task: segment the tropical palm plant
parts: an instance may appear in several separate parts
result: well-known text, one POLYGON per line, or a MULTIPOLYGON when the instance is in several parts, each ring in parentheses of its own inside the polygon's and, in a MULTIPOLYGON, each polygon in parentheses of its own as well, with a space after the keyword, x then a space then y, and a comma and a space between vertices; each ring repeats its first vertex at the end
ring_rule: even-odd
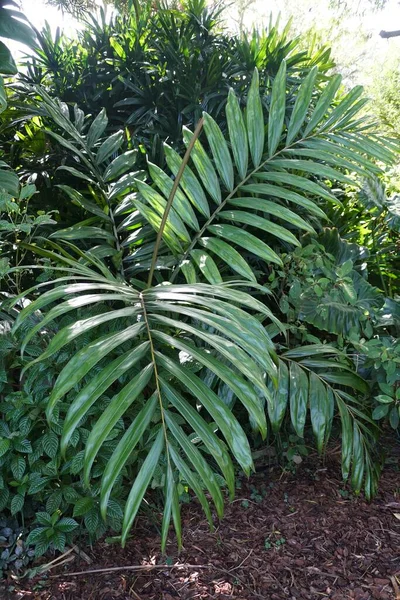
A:
POLYGON ((165 155, 172 176, 150 162, 147 169, 153 183, 145 182, 145 173, 132 172, 135 156, 132 152, 117 154, 123 143, 122 131, 102 139, 108 119, 102 110, 86 131, 82 126, 84 115, 75 111, 73 123, 67 105, 55 102, 43 91, 44 110, 63 132, 62 136, 49 129, 47 133, 71 153, 75 164, 59 167, 87 185, 82 193, 70 186, 61 187, 70 199, 88 212, 88 218, 72 227, 57 231, 35 251, 57 265, 60 275, 45 292, 42 285, 30 291, 40 295, 18 315, 15 330, 32 314, 40 319, 26 337, 25 345, 36 333, 47 337, 49 323, 58 323, 58 330, 34 364, 65 349, 70 341, 90 335, 90 341, 69 358, 56 381, 48 403, 47 416, 50 423, 65 411, 60 449, 64 452, 80 421, 99 398, 108 393, 112 399, 88 436, 84 460, 84 478, 88 487, 98 452, 119 424, 118 442, 100 482, 101 510, 105 516, 110 492, 139 445, 144 459, 137 462, 137 473, 126 502, 122 534, 124 544, 145 494, 155 474, 164 487, 165 499, 162 539, 164 549, 171 519, 180 541, 181 531, 177 485, 182 479, 196 494, 211 524, 211 512, 205 492, 209 494, 219 516, 223 515, 223 487, 234 493, 233 457, 247 475, 253 468, 251 449, 236 408, 241 405, 255 430, 265 438, 269 420, 274 431, 278 431, 288 405, 294 430, 302 437, 309 409, 319 451, 326 449, 335 413, 341 421, 343 477, 350 476, 356 493, 364 486, 368 498, 376 489, 379 467, 373 456, 374 427, 365 404, 369 387, 357 374, 353 363, 335 348, 323 343, 290 349, 285 325, 274 316, 274 301, 264 283, 271 263, 281 265, 281 250, 299 246, 298 231, 315 232, 325 220, 324 203, 339 203, 326 181, 352 181, 351 173, 379 172, 374 159, 392 160, 393 154, 357 114, 365 102, 360 87, 339 98, 340 76, 333 76, 320 92, 316 86, 317 68, 310 69, 288 110, 286 64, 283 60, 271 87, 267 122, 264 118, 258 71, 254 72, 244 111, 232 90, 226 106, 227 136, 208 113, 203 115, 194 132, 184 127, 183 138, 187 148, 184 158, 166 144, 165 155), (63 316, 75 316, 70 324, 62 324, 63 316), (123 386, 118 382, 123 374, 130 376, 123 386), (135 418, 129 423, 130 410, 135 405, 135 418))

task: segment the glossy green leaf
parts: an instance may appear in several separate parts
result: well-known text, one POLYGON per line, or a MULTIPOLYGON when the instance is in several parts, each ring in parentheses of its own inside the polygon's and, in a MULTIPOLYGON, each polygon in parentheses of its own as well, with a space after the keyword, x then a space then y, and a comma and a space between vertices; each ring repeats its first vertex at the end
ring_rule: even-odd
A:
POLYGON ((243 197, 241 198, 235 198, 229 201, 229 205, 235 206, 247 209, 251 208, 255 210, 271 214, 284 220, 299 228, 314 234, 316 232, 311 225, 307 223, 304 219, 286 207, 280 204, 259 198, 249 197, 243 197))
MULTIPOLYGON (((204 192, 197 178, 189 166, 186 164, 180 181, 180 185, 192 204, 206 217, 210 217, 210 210, 208 202, 204 192)), ((182 162, 181 158, 176 151, 166 144, 164 144, 164 148, 166 159, 168 166, 174 175, 177 175, 182 162)))
POLYGON ((305 120, 312 96, 316 77, 318 69, 315 65, 310 71, 302 83, 299 89, 288 127, 288 131, 286 141, 286 145, 289 146, 299 132, 305 120))
POLYGON ((206 447, 218 465, 226 481, 232 499, 234 492, 234 469, 229 454, 225 445, 215 434, 209 424, 203 418, 179 392, 173 388, 160 376, 160 382, 163 392, 169 401, 174 407, 183 417, 206 447))
POLYGON ((101 145, 98 150, 96 154, 96 164, 99 165, 112 156, 116 152, 119 150, 122 145, 124 138, 124 133, 121 131, 117 131, 106 139, 101 145))
POLYGON ((105 108, 102 108, 99 113, 93 121, 89 129, 87 136, 87 145, 91 150, 96 143, 104 133, 106 129, 108 123, 108 119, 105 108))
POLYGON ((68 444, 75 430, 92 405, 110 388, 112 384, 144 357, 149 348, 149 341, 145 341, 134 349, 127 352, 110 363, 95 377, 89 381, 74 399, 69 408, 65 418, 60 446, 62 454, 65 455, 68 444))
POLYGON ((309 384, 307 375, 304 370, 299 367, 296 362, 291 362, 289 369, 290 395, 290 412, 292 424, 296 433, 300 438, 304 437, 304 428, 306 419, 308 400, 308 394, 309 384))
POLYGON ((249 474, 253 467, 253 463, 249 444, 246 436, 242 428, 237 420, 232 413, 213 391, 209 389, 201 379, 188 370, 183 368, 171 359, 157 352, 157 361, 177 379, 180 385, 185 387, 204 407, 216 423, 229 446, 234 456, 246 474, 249 474))
POLYGON ((340 398, 336 397, 336 400, 340 415, 342 428, 342 436, 341 440, 342 452, 342 476, 345 482, 349 477, 351 461, 353 450, 353 434, 352 421, 348 409, 345 404, 340 398))
POLYGON ((223 238, 244 248, 248 251, 263 259, 267 262, 272 262, 279 265, 283 265, 282 261, 278 255, 266 244, 254 235, 243 229, 227 224, 219 224, 217 225, 212 225, 207 228, 210 232, 219 237, 223 238))
POLYGON ((243 181, 247 173, 248 163, 248 144, 247 133, 243 118, 242 112, 240 108, 238 100, 232 89, 230 89, 226 106, 226 113, 229 137, 236 166, 238 170, 239 176, 243 181))
MULTIPOLYGON (((200 141, 197 138, 191 151, 190 156, 194 163, 197 171, 204 187, 208 192, 215 202, 219 204, 221 201, 221 191, 218 178, 212 163, 200 141)), ((194 135, 188 128, 184 127, 183 130, 183 139, 186 147, 188 147, 194 135)))
POLYGON ((122 546, 124 547, 134 520, 142 502, 145 493, 149 485, 160 459, 165 444, 163 430, 161 429, 155 439, 139 472, 135 479, 126 503, 122 531, 122 546))
POLYGON ((341 84, 342 80, 341 75, 333 75, 320 96, 306 128, 304 132, 304 136, 307 136, 320 122, 326 114, 341 84))
POLYGON ((255 227, 273 235, 279 239, 290 243, 296 246, 300 246, 300 243, 292 233, 283 227, 273 222, 248 212, 242 211, 221 211, 218 216, 222 219, 230 220, 236 223, 241 223, 255 227))
POLYGON ((177 442, 185 454, 187 458, 206 486, 214 502, 218 517, 222 518, 224 510, 224 501, 221 491, 214 474, 210 466, 196 446, 188 438, 181 427, 177 424, 173 414, 166 410, 165 415, 166 424, 177 442))
POLYGON ((353 490, 354 488, 355 493, 359 493, 361 489, 363 480, 365 466, 364 449, 359 429, 356 423, 354 421, 353 428, 353 444, 352 467, 352 472, 351 483, 353 490))
POLYGON ((282 60, 280 67, 274 81, 272 88, 268 124, 268 149, 269 157, 271 157, 275 154, 281 138, 284 122, 286 103, 286 61, 282 60))
POLYGON ((104 172, 104 182, 112 181, 119 177, 123 175, 128 171, 131 170, 136 162, 137 156, 137 150, 130 150, 115 158, 107 167, 104 172))
POLYGON ((96 422, 92 429, 86 444, 84 462, 84 480, 86 485, 89 486, 90 473, 93 463, 101 446, 104 442, 113 428, 149 382, 154 370, 153 364, 149 364, 112 398, 110 403, 96 422))
POLYGON ((218 256, 229 265, 229 267, 250 281, 254 281, 256 280, 253 272, 247 263, 237 251, 224 241, 217 238, 203 237, 199 241, 205 248, 218 256))
POLYGON ((119 441, 118 444, 107 463, 104 473, 101 480, 100 497, 100 508, 103 519, 106 519, 108 505, 111 492, 114 485, 122 470, 138 443, 139 443, 150 424, 159 402, 156 391, 145 403, 143 407, 119 441))
POLYGON ((309 213, 313 214, 321 218, 325 219, 327 218, 325 214, 315 203, 304 196, 287 189, 269 184, 263 183, 258 183, 256 184, 250 184, 242 186, 241 189, 244 193, 252 193, 270 196, 280 198, 289 202, 307 209, 309 213))
POLYGON ((289 374, 287 366, 283 361, 279 361, 278 381, 278 385, 277 389, 271 381, 269 384, 269 389, 272 396, 272 401, 267 404, 268 416, 270 420, 272 429, 276 435, 279 431, 281 426, 286 412, 289 396, 289 374))
POLYGON ((211 116, 206 113, 203 113, 204 123, 204 128, 217 170, 227 190, 232 192, 234 185, 234 174, 232 161, 227 144, 220 128, 211 116))
POLYGON ((49 399, 46 412, 48 420, 50 420, 56 404, 60 398, 66 394, 71 389, 90 371, 90 369, 115 348, 135 337, 144 329, 144 323, 136 323, 120 332, 106 335, 99 338, 89 344, 74 355, 63 369, 57 379, 54 387, 49 399))
POLYGON ((323 384, 320 377, 310 371, 309 378, 309 397, 311 422, 314 434, 316 438, 318 452, 322 453, 326 441, 331 428, 334 405, 332 394, 327 386, 323 384))
POLYGON ((18 71, 14 60, 12 56, 10 51, 4 43, 0 41, 0 73, 7 75, 16 75, 18 71))
MULTIPOLYGON (((196 215, 190 203, 182 190, 178 187, 174 195, 173 206, 186 224, 197 232, 200 228, 196 215)), ((173 188, 173 180, 164 173, 158 166, 148 162, 149 172, 153 180, 167 201, 173 188)))
POLYGON ((192 250, 191 255, 199 269, 210 284, 218 284, 223 282, 222 278, 220 274, 217 266, 215 262, 205 251, 201 250, 192 250))
POLYGON ((264 121, 263 112, 259 89, 259 77, 258 70, 254 69, 253 75, 247 99, 246 112, 246 121, 249 147, 254 167, 258 167, 261 161, 263 155, 265 134, 264 133, 264 121))

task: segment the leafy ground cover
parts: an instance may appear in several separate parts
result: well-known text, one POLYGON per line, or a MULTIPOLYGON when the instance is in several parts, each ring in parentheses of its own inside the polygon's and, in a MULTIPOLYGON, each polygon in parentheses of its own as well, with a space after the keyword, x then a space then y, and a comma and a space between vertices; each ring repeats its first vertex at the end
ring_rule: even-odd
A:
MULTIPOLYGON (((316 600, 320 598, 366 600, 374 599, 393 600, 399 598, 400 487, 399 466, 400 447, 398 446, 382 476, 379 493, 372 503, 353 496, 343 485, 340 479, 336 452, 330 453, 324 465, 313 456, 303 462, 296 473, 261 467, 249 481, 242 481, 235 500, 227 507, 226 516, 212 533, 195 500, 187 504, 183 508, 183 551, 176 555, 176 540, 170 536, 165 557, 159 551, 159 530, 161 515, 148 521, 141 520, 124 550, 100 540, 90 551, 85 548, 91 563, 77 556, 68 564, 30 582, 18 584, 8 594, 9 600, 110 600, 119 599, 162 600, 217 599, 256 600, 261 598, 275 600, 316 600), (149 570, 128 570, 133 566, 143 566, 149 570)), ((7 599, 6 584, 3 593, 7 599)))

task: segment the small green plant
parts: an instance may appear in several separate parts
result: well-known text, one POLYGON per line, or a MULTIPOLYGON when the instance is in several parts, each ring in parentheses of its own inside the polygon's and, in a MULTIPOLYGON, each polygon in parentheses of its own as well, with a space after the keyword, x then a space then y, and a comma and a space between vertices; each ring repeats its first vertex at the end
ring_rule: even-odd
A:
POLYGON ((280 532, 276 531, 271 534, 265 539, 264 544, 264 548, 267 550, 274 549, 278 549, 283 546, 286 542, 286 538, 280 535, 280 532))
POLYGON ((66 544, 71 542, 72 538, 72 532, 78 527, 78 523, 74 519, 70 518, 62 517, 60 511, 56 511, 51 515, 46 512, 40 512, 36 514, 36 521, 40 526, 31 531, 27 539, 27 544, 34 546, 36 557, 40 556, 44 554, 49 550, 64 552, 66 544))

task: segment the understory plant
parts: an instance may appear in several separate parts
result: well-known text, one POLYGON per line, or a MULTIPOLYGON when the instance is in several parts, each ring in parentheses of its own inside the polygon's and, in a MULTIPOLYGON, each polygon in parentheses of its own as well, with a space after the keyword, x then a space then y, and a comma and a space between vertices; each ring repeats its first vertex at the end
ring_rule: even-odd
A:
MULTIPOLYGON (((317 68, 310 69, 288 111, 286 64, 283 60, 270 90, 267 122, 264 117, 257 69, 248 92, 245 111, 232 90, 225 107, 227 133, 205 112, 194 132, 184 127, 183 140, 187 148, 184 158, 165 143, 166 171, 148 161, 147 171, 135 170, 136 152, 122 152, 123 132, 103 137, 108 121, 104 110, 88 126, 82 114, 51 98, 42 89, 43 111, 63 133, 48 128, 45 132, 67 150, 74 161, 59 168, 71 177, 71 185, 59 184, 68 199, 87 213, 84 220, 25 246, 59 276, 32 288, 10 303, 16 309, 27 294, 33 301, 19 309, 13 328, 14 337, 33 319, 21 345, 22 353, 38 338, 44 349, 23 366, 22 382, 50 362, 58 365, 45 406, 47 428, 54 433, 54 461, 64 474, 72 468, 68 460, 72 447, 82 440, 80 484, 106 520, 114 490, 122 487, 122 544, 126 541, 148 487, 162 488, 164 501, 161 541, 164 549, 171 520, 180 541, 181 531, 178 491, 183 484, 194 491, 212 525, 211 501, 219 517, 223 515, 224 490, 234 496, 234 460, 247 475, 254 467, 248 432, 266 437, 268 429, 277 434, 288 411, 293 430, 300 439, 309 421, 320 453, 324 452, 338 421, 341 427, 342 471, 357 493, 363 488, 368 498, 376 492, 380 466, 374 452, 378 429, 371 417, 370 389, 345 345, 320 334, 292 335, 293 326, 288 311, 271 284, 273 272, 278 286, 285 287, 285 262, 307 257, 307 245, 302 247, 302 234, 314 241, 326 219, 326 205, 342 206, 332 190, 331 181, 355 184, 349 173, 380 174, 375 160, 393 161, 393 153, 357 115, 364 102, 359 87, 344 96, 338 93, 341 77, 333 76, 321 90, 316 89, 317 68), (86 437, 79 432, 95 414, 86 437)), ((327 266, 322 258, 318 266, 335 285, 308 285, 303 307, 296 304, 296 293, 290 293, 297 316, 324 330, 322 322, 313 323, 308 308, 329 292, 334 311, 341 300, 350 321, 334 313, 339 329, 369 327, 357 295, 372 287, 353 269, 352 259, 327 266)), ((318 310, 314 318, 331 319, 329 302, 325 313, 318 310)))

